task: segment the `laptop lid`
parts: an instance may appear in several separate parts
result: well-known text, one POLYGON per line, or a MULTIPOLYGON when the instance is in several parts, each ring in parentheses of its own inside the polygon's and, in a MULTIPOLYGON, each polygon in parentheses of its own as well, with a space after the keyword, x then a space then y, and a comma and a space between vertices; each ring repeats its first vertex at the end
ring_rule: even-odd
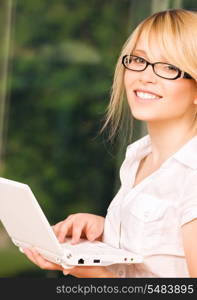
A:
POLYGON ((8 234, 12 240, 17 246, 22 247, 29 247, 33 246, 36 248, 41 249, 49 253, 58 257, 65 255, 65 250, 63 251, 50 225, 36 199, 33 193, 28 185, 11 180, 0 177, 0 219, 4 226, 8 234))

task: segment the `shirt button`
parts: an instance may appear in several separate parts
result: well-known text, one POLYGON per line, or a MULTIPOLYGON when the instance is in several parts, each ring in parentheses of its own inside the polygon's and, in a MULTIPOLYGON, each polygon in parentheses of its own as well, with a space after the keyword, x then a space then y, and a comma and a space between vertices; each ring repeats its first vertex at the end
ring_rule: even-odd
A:
POLYGON ((146 219, 149 215, 149 212, 147 211, 144 212, 144 216, 146 219))

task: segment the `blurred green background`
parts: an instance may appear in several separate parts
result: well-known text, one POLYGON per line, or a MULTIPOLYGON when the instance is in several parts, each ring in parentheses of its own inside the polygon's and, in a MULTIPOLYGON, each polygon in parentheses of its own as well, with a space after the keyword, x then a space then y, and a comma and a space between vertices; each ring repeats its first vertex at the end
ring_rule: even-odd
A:
MULTIPOLYGON (((124 155, 124 149, 120 149, 121 141, 112 145, 107 141, 107 134, 100 135, 99 131, 102 127, 104 115, 109 99, 115 64, 123 44, 134 27, 142 20, 153 12, 168 8, 183 8, 196 10, 197 6, 196 0, 108 0, 91 0, 87 1, 79 0, 0 0, 0 37, 1 41, 0 52, 1 57, 0 70, 0 176, 29 184, 49 220, 53 224, 65 218, 71 213, 84 212, 99 214, 105 216, 107 208, 119 186, 118 171, 124 155)), ((4 228, 0 224, 0 277, 23 276, 45 276, 49 277, 62 276, 59 272, 40 270, 25 258, 11 242, 4 228)), ((143 124, 134 119, 133 142, 147 132, 143 124)))

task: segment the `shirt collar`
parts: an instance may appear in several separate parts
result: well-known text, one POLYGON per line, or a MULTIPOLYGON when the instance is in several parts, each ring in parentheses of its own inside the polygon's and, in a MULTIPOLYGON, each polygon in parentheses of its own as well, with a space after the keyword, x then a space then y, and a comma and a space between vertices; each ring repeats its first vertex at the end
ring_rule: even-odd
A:
POLYGON ((140 160, 144 157, 151 152, 151 142, 150 137, 151 136, 147 135, 143 137, 134 142, 127 147, 127 151, 126 156, 129 156, 131 159, 136 160, 140 160))
MULTIPOLYGON (((194 136, 194 137, 184 144, 180 149, 167 159, 167 161, 173 159, 173 158, 190 168, 195 169, 197 169, 197 136, 194 136)), ((149 135, 146 135, 135 142, 128 146, 127 151, 127 155, 129 154, 130 157, 130 154, 132 158, 136 160, 140 160, 144 157, 151 152, 151 140, 149 135)))
POLYGON ((197 169, 197 136, 195 136, 192 138, 185 144, 173 155, 171 156, 173 157, 180 162, 193 169, 197 169))

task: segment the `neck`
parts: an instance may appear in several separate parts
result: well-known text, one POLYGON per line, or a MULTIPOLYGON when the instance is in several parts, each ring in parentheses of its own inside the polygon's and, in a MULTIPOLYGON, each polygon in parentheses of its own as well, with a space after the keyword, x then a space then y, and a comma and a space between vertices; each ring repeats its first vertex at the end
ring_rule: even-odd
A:
POLYGON ((163 124, 160 122, 156 124, 151 123, 147 123, 147 127, 150 138, 151 139, 152 151, 150 155, 150 159, 153 166, 157 166, 161 164, 168 158, 176 152, 186 143, 193 137, 197 134, 196 127, 192 124, 182 124, 177 121, 175 122, 163 122, 163 124))

